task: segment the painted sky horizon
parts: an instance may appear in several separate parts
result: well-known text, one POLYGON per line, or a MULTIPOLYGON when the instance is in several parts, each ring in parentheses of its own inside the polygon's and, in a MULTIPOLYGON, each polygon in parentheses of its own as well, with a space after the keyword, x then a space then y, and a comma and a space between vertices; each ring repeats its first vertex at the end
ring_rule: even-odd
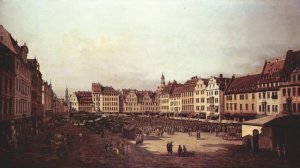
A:
POLYGON ((209 0, 155 0, 151 1, 145 0, 118 0, 114 1, 104 0, 42 0, 38 1, 30 0, 23 1, 19 0, 0 0, 0 24, 4 26, 20 44, 26 43, 29 48, 29 58, 37 57, 41 65, 41 70, 44 80, 52 82, 55 91, 59 97, 63 97, 66 84, 70 91, 81 90, 90 90, 92 82, 98 82, 108 86, 112 86, 116 89, 129 88, 144 90, 155 90, 160 81, 160 77, 163 71, 167 81, 175 80, 182 83, 193 76, 208 77, 217 75, 221 73, 230 78, 233 74, 246 75, 260 72, 265 60, 284 56, 288 50, 300 50, 300 2, 296 0, 254 0, 250 1, 234 0, 222 0, 213 2, 209 0))

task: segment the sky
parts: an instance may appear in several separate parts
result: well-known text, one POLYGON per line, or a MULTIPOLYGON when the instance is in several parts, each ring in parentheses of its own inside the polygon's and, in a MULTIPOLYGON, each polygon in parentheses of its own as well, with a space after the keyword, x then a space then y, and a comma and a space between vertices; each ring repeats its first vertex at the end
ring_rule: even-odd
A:
POLYGON ((29 49, 29 58, 37 58, 40 63, 44 81, 51 81, 54 90, 59 97, 63 97, 67 85, 71 92, 79 90, 91 90, 91 82, 99 82, 106 86, 112 86, 116 89, 129 88, 144 90, 155 90, 160 82, 161 73, 165 74, 166 82, 175 80, 182 83, 193 76, 206 77, 215 76, 221 73, 230 78, 233 74, 242 75, 253 74, 261 71, 265 60, 284 56, 288 50, 300 50, 300 1, 296 0, 196 0, 62 0, 0 0, 0 22, 22 46, 25 41, 29 49))

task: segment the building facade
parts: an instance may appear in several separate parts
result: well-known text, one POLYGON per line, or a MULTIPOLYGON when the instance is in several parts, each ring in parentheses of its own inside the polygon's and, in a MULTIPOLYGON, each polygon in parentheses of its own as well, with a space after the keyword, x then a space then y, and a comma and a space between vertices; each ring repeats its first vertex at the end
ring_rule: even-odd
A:
POLYGON ((225 92, 225 114, 224 114, 226 119, 239 120, 241 121, 251 119, 257 114, 257 96, 256 89, 258 81, 260 77, 260 73, 255 75, 250 75, 241 77, 237 77, 233 76, 228 87, 227 88, 225 92))

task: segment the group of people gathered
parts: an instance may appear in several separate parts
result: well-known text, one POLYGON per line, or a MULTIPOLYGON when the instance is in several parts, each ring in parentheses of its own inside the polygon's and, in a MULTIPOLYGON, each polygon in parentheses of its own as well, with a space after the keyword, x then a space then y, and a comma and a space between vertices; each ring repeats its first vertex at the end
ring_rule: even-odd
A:
POLYGON ((123 140, 124 139, 114 140, 111 138, 109 142, 105 142, 105 151, 107 152, 111 152, 116 155, 123 155, 128 156, 131 152, 131 147, 130 143, 123 140))
MULTIPOLYGON (((186 146, 184 145, 180 146, 182 145, 178 145, 177 155, 178 157, 182 157, 193 156, 194 154, 194 152, 188 152, 186 146)), ((166 146, 168 155, 171 156, 173 155, 173 142, 168 142, 166 146)))

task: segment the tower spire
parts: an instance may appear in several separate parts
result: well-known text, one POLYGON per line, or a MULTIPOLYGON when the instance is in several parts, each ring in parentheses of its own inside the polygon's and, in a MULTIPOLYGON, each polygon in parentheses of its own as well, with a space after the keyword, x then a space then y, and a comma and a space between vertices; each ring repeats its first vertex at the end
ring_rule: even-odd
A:
POLYGON ((165 86, 165 78, 162 72, 161 79, 161 86, 165 86))

